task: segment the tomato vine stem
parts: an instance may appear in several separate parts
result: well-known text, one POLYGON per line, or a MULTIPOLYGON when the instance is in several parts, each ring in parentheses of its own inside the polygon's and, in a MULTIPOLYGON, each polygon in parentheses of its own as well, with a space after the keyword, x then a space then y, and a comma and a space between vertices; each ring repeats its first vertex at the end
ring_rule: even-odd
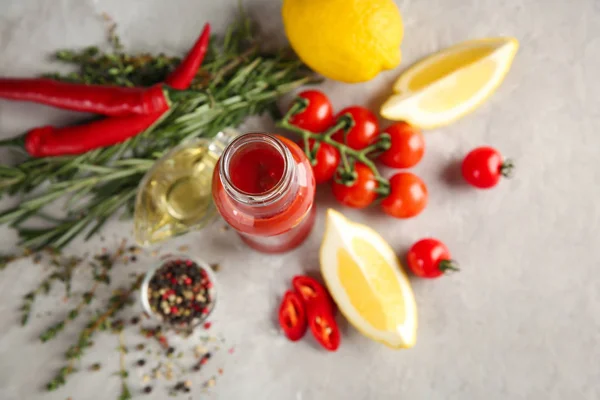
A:
POLYGON ((340 165, 334 179, 347 186, 352 186, 357 178, 354 166, 356 162, 360 162, 371 170, 378 185, 377 193, 383 197, 389 195, 389 181, 380 174, 372 158, 392 147, 389 135, 381 134, 376 142, 363 149, 356 150, 346 145, 346 136, 355 123, 350 112, 339 117, 334 125, 324 132, 312 132, 294 125, 290 123, 290 119, 295 115, 305 110, 308 106, 308 100, 301 98, 297 98, 277 126, 291 132, 301 136, 305 154, 309 158, 311 165, 315 166, 317 162, 316 156, 321 144, 325 143, 335 148, 340 154, 340 165), (333 140, 332 136, 342 129, 344 133, 344 143, 333 140), (310 140, 314 140, 313 149, 310 148, 310 140))

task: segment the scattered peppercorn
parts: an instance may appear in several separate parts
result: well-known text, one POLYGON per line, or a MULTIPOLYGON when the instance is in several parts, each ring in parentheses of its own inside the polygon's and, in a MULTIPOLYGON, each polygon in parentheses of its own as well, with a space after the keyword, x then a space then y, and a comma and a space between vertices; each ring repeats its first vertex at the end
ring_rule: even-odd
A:
POLYGON ((130 322, 131 322, 132 325, 136 325, 138 322, 139 324, 140 318, 136 316, 136 317, 131 318, 130 322))
POLYGON ((101 364, 99 363, 95 363, 91 365, 90 368, 91 371, 97 371, 101 369, 101 364))
POLYGON ((174 259, 167 262, 157 269, 150 281, 147 294, 151 310, 162 320, 183 328, 194 326, 206 318, 211 311, 213 306, 214 293, 213 285, 205 269, 190 259, 174 259))
POLYGON ((175 352, 175 348, 174 347, 170 347, 167 349, 167 353, 165 354, 170 355, 171 355, 175 352))
POLYGON ((150 386, 146 386, 143 391, 144 391, 145 394, 148 394, 152 392, 152 387, 150 386))
POLYGON ((143 359, 139 359, 137 362, 137 366, 140 366, 141 367, 145 365, 146 363, 147 362, 143 359))
POLYGON ((195 371, 199 371, 202 367, 202 366, 206 364, 211 357, 212 356, 211 353, 205 353, 200 359, 192 368, 195 371))

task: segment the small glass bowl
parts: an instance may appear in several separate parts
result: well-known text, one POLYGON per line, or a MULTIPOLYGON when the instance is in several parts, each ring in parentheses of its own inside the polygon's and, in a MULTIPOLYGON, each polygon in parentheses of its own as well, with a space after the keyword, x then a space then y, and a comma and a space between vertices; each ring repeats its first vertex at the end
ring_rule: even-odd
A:
POLYGON ((190 331, 207 321, 209 317, 213 314, 217 300, 218 288, 215 274, 209 264, 205 262, 186 255, 178 254, 170 254, 160 258, 162 259, 148 270, 143 280, 140 292, 141 300, 144 311, 155 320, 165 327, 180 331, 190 331), (208 312, 194 319, 189 323, 175 323, 167 321, 158 313, 152 310, 148 293, 149 286, 152 279, 158 270, 167 263, 178 260, 189 261, 195 264, 200 271, 204 270, 208 278, 212 285, 208 290, 211 300, 208 306, 208 312))

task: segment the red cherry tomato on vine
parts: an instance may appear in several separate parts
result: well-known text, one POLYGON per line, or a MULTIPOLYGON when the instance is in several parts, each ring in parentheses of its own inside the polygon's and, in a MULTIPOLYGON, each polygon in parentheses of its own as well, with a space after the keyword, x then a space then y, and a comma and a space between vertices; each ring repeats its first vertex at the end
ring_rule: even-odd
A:
MULTIPOLYGON (((324 183, 332 179, 337 169, 340 159, 340 154, 336 148, 326 143, 322 142, 316 154, 316 164, 312 166, 315 178, 317 184, 324 183)), ((309 139, 309 147, 312 151, 315 142, 313 139, 309 139)), ((303 143, 299 141, 298 145, 303 149, 303 143)))
POLYGON ((415 166, 423 157, 425 146, 423 135, 421 131, 405 122, 401 122, 391 125, 382 132, 389 134, 391 141, 391 147, 379 156, 379 160, 385 165, 394 168, 409 168, 415 166))
POLYGON ((376 200, 377 196, 376 190, 378 185, 373 173, 367 166, 361 163, 355 163, 355 169, 357 178, 353 185, 349 186, 334 181, 332 185, 334 197, 342 204, 354 208, 364 208, 368 206, 376 200))
POLYGON ((328 98, 322 92, 314 90, 309 90, 300 93, 298 97, 305 99, 308 103, 306 109, 294 115, 290 118, 290 123, 303 129, 316 133, 320 133, 325 131, 333 124, 333 108, 328 98))
POLYGON ((390 194, 380 203, 383 211, 392 216, 398 218, 410 218, 419 214, 426 206, 428 199, 428 191, 426 186, 422 180, 417 176, 411 173, 405 172, 394 175, 390 180, 390 194))
MULTIPOLYGON (((355 124, 348 132, 346 138, 346 144, 351 148, 357 150, 363 149, 376 140, 379 132, 379 125, 376 117, 372 112, 365 108, 357 106, 353 106, 344 109, 337 114, 336 121, 345 114, 350 114, 354 120, 355 124)), ((344 131, 340 130, 333 135, 332 138, 339 143, 344 143, 344 131)))
POLYGON ((504 161, 502 156, 496 149, 489 147, 480 147, 471 151, 464 159, 462 165, 462 174, 465 180, 474 187, 485 189, 496 186, 499 181, 501 176, 510 177, 513 166, 511 161, 504 161))
POLYGON ((436 239, 428 238, 416 242, 409 250, 407 258, 409 267, 415 275, 425 278, 437 278, 449 270, 457 271, 459 266, 452 260, 449 252, 447 248, 443 243, 436 239))

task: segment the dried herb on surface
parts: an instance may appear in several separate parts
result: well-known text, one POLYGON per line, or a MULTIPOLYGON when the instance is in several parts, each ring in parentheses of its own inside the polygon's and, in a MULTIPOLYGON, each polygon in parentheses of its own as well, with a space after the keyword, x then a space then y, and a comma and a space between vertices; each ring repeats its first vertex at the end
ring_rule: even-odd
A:
POLYGON ((130 302, 130 298, 133 293, 139 289, 144 275, 139 275, 130 286, 129 288, 118 291, 109 299, 107 308, 104 312, 91 318, 87 325, 79 334, 76 344, 72 345, 65 353, 68 363, 65 367, 61 368, 55 377, 47 385, 47 390, 54 390, 66 383, 67 377, 75 371, 73 362, 78 359, 83 355, 85 349, 91 347, 94 343, 90 340, 96 332, 102 328, 106 329, 107 325, 105 324, 109 318, 113 317, 118 313, 130 302))
MULTIPOLYGON (((53 338, 65 328, 69 321, 73 321, 79 316, 82 309, 91 303, 94 298, 96 290, 101 283, 108 285, 110 282, 109 272, 115 262, 124 254, 126 241, 122 241, 121 245, 117 251, 112 255, 106 252, 99 255, 94 256, 95 262, 90 263, 93 270, 93 280, 94 282, 89 290, 83 293, 82 298, 76 306, 68 312, 66 319, 62 320, 47 328, 40 336, 40 341, 45 342, 53 338), (100 262, 100 267, 95 263, 100 262)), ((69 279, 70 282, 70 274, 69 279)))
POLYGON ((50 253, 52 257, 51 263, 55 270, 48 275, 38 286, 38 287, 24 296, 24 300, 21 309, 21 324, 26 325, 29 320, 34 301, 39 294, 49 294, 53 284, 57 281, 63 282, 65 285, 65 293, 68 298, 70 295, 72 272, 82 261, 79 257, 71 257, 63 258, 59 253, 50 253))

